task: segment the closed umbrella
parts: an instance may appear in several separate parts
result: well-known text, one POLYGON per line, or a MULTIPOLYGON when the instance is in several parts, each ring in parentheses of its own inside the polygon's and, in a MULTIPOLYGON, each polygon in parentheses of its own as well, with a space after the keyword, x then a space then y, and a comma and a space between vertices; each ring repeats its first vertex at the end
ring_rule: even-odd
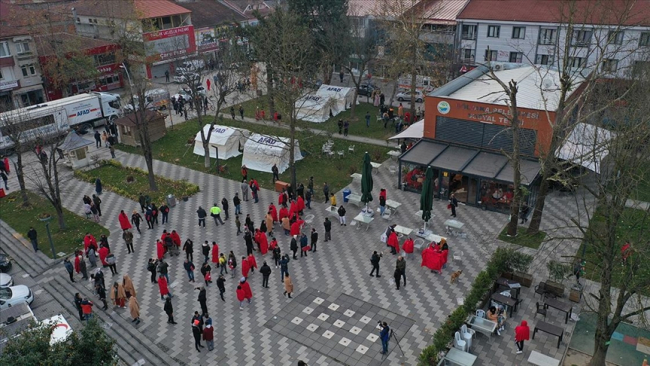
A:
POLYGON ((373 186, 372 171, 372 167, 370 157, 367 151, 364 156, 363 164, 362 168, 361 191, 362 191, 361 202, 366 203, 366 213, 368 213, 368 203, 373 200, 372 195, 373 186))
POLYGON ((422 189, 420 203, 420 210, 422 210, 422 218, 424 221, 424 231, 426 231, 426 223, 430 220, 431 216, 433 197, 433 191, 432 187, 433 179, 433 170, 429 166, 426 171, 425 180, 422 189))

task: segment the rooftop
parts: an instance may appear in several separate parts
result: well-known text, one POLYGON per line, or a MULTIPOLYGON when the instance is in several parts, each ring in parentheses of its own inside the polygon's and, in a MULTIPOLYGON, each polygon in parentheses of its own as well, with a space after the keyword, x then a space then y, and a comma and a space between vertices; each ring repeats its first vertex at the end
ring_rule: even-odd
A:
MULTIPOLYGON (((470 1, 471 0, 422 0, 417 6, 419 7, 418 11, 423 11, 421 16, 427 19, 427 23, 434 24, 442 24, 453 25, 457 23, 456 19, 461 12, 470 1)), ((416 7, 412 8, 416 10, 416 7)))
POLYGON ((465 8, 459 15, 459 19, 495 20, 500 21, 554 23, 568 23, 568 13, 575 13, 573 23, 588 24, 638 26, 650 26, 650 0, 610 0, 606 1, 592 0, 570 1, 546 0, 474 0, 469 2, 465 8))
POLYGON ((174 15, 191 13, 191 11, 169 0, 113 0, 109 1, 101 0, 80 0, 75 6, 77 14, 81 15, 111 18, 126 19, 132 17, 136 17, 139 19, 148 19, 174 15))
POLYGON ((75 45, 79 45, 83 50, 88 50, 100 47, 116 47, 115 44, 109 41, 80 36, 76 34, 66 33, 53 33, 55 34, 41 35, 34 37, 35 42, 39 56, 46 56, 55 54, 54 49, 59 44, 66 42, 75 45))
MULTIPOLYGON (((517 103, 520 108, 555 111, 558 107, 560 95, 560 73, 555 69, 544 67, 522 65, 518 67, 508 64, 510 68, 493 72, 495 76, 504 82, 515 80, 518 86, 517 103)), ((453 99, 501 105, 506 105, 509 100, 501 85, 487 73, 473 79, 464 85, 460 84, 456 90, 447 88, 448 94, 431 93, 436 96, 445 96, 453 99)), ((568 93, 567 98, 579 87, 583 79, 576 81, 574 89, 568 93)), ((471 77, 469 73, 456 79, 464 83, 467 82, 466 78, 471 77)), ((455 82, 451 81, 448 85, 455 82)))
POLYGON ((257 10, 262 16, 266 16, 272 12, 274 7, 278 5, 278 2, 275 0, 221 0, 222 3, 239 13, 249 18, 253 18, 253 12, 257 10))
POLYGON ((214 0, 196 0, 194 1, 181 3, 183 6, 192 12, 192 23, 195 28, 212 27, 226 23, 238 23, 247 20, 248 18, 225 5, 214 0))

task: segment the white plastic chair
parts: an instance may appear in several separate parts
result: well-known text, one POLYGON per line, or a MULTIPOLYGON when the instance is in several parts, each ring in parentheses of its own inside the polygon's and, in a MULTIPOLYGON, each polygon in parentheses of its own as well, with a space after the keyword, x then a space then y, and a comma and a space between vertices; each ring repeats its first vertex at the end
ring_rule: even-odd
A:
POLYGON ((463 339, 462 341, 461 336, 459 332, 455 332, 454 343, 454 347, 458 349, 463 351, 467 351, 467 344, 463 339))
POLYGON ((461 337, 467 344, 467 349, 469 353, 471 349, 472 339, 475 335, 475 331, 474 330, 470 330, 468 329, 466 324, 463 324, 460 329, 461 337))
POLYGON ((337 153, 339 157, 340 158, 344 156, 344 150, 340 150, 338 151, 337 152, 337 153))
POLYGON ((348 151, 353 152, 354 152, 355 148, 355 145, 350 145, 348 149, 348 151))
POLYGON ((480 309, 476 310, 476 316, 480 318, 485 318, 486 315, 484 310, 480 309))
POLYGON ((420 238, 414 240, 414 248, 420 250, 422 250, 424 246, 424 240, 420 238))
POLYGON ((463 251, 459 251, 456 253, 455 251, 453 254, 453 261, 458 262, 462 262, 463 251))

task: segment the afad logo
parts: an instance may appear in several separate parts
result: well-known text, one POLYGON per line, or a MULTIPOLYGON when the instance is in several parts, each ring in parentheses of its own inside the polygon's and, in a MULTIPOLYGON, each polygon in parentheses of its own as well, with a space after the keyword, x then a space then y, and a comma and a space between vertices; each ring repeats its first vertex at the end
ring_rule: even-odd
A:
POLYGON ((450 109, 450 105, 448 102, 444 101, 440 101, 437 106, 438 113, 445 114, 449 113, 450 109))

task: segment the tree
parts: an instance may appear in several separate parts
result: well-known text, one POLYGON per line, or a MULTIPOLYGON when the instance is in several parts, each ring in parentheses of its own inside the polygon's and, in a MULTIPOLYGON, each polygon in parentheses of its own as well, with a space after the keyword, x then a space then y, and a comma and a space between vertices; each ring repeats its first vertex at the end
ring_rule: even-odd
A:
POLYGON ((37 160, 36 164, 38 168, 32 167, 32 173, 29 177, 39 193, 47 199, 55 210, 57 217, 59 226, 61 230, 66 230, 67 226, 65 221, 62 196, 62 186, 69 178, 60 175, 58 163, 64 158, 63 151, 59 148, 63 141, 58 135, 50 135, 41 133, 36 136, 32 150, 35 155, 37 160))
MULTIPOLYGON (((359 18, 355 19, 357 9, 351 9, 350 16, 346 19, 349 24, 350 33, 348 42, 341 42, 346 45, 345 52, 346 55, 341 66, 348 72, 355 87, 353 100, 356 101, 358 97, 358 91, 365 75, 369 70, 369 64, 375 59, 377 52, 376 36, 373 30, 363 24, 359 18), (357 65, 356 69, 353 65, 357 65)), ((355 114, 356 102, 353 102, 351 106, 350 115, 354 119, 355 114)))
POLYGON ((53 328, 42 326, 34 322, 26 329, 16 337, 10 337, 0 357, 0 364, 25 365, 59 365, 63 366, 86 365, 97 365, 114 366, 118 364, 118 358, 115 341, 106 335, 104 330, 97 320, 91 319, 86 325, 77 331, 71 333, 66 340, 50 345, 50 339, 53 328))
POLYGON ((260 20, 259 26, 254 29, 251 40, 255 55, 265 62, 267 73, 272 69, 272 86, 267 86, 267 90, 273 88, 273 102, 277 105, 279 110, 284 111, 289 123, 289 142, 290 166, 292 178, 292 186, 296 187, 295 155, 294 157, 296 129, 298 121, 297 112, 302 103, 308 103, 308 95, 313 89, 313 84, 310 82, 317 71, 318 66, 311 62, 314 56, 314 49, 312 45, 312 38, 310 30, 303 24, 298 15, 279 8, 270 16, 260 20))
POLYGON ((346 51, 346 42, 350 36, 350 25, 347 18, 348 6, 348 0, 288 0, 289 12, 295 14, 302 23, 311 30, 312 45, 315 49, 313 53, 311 62, 320 65, 324 83, 330 85, 334 64, 342 65, 344 59, 347 55, 346 51))
POLYGON ((19 185, 23 202, 23 206, 29 206, 29 199, 25 182, 23 157, 22 152, 24 148, 25 132, 30 127, 25 124, 29 124, 28 115, 24 109, 13 110, 13 106, 9 101, 8 105, 1 105, 0 110, 0 127, 1 135, 6 138, 14 146, 9 149, 17 152, 15 161, 12 161, 19 185))

